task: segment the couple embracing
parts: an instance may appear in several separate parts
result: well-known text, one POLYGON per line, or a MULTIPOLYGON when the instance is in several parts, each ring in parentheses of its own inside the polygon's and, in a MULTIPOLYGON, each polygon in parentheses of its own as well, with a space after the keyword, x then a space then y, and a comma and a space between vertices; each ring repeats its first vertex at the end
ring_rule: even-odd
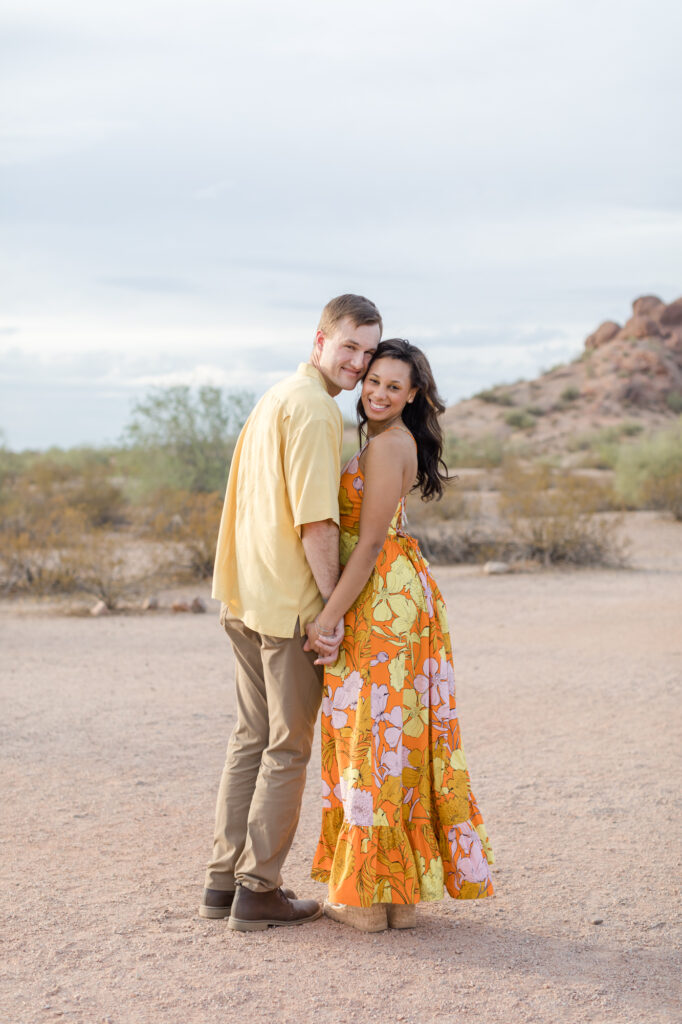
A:
POLYGON ((199 913, 206 918, 226 918, 231 929, 249 931, 313 921, 322 915, 364 931, 415 926, 417 903, 443 898, 481 898, 492 894, 491 852, 482 818, 472 793, 457 718, 451 646, 444 603, 416 542, 406 531, 405 496, 415 488, 425 500, 440 496, 446 480, 438 415, 444 411, 425 354, 401 338, 381 341, 382 321, 377 307, 365 297, 349 294, 332 299, 322 311, 310 361, 263 395, 244 426, 233 456, 219 535, 213 593, 222 603, 221 620, 234 649, 237 715, 218 792, 214 842, 199 913), (297 826, 316 719, 322 704, 322 825, 311 876, 329 885, 324 907, 283 887, 281 871, 297 826), (363 382, 357 411, 365 443, 341 471, 342 415, 333 397, 363 382))

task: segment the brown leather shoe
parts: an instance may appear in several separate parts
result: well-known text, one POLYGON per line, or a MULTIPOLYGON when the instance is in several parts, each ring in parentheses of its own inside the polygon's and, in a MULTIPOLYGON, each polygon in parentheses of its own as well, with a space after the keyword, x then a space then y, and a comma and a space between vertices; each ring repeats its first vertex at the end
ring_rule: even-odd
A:
MULTIPOLYGON (((229 891, 217 890, 205 888, 203 891, 202 901, 199 907, 199 916, 211 919, 223 919, 229 917, 230 915, 235 893, 234 891, 229 891)), ((296 899, 296 895, 294 891, 287 887, 282 887, 282 892, 290 899, 296 899)))
POLYGON ((318 919, 322 914, 322 909, 316 900, 301 900, 289 898, 281 888, 265 892, 254 892, 239 884, 236 891, 228 924, 229 929, 240 931, 253 931, 264 930, 270 926, 284 926, 297 925, 318 919))

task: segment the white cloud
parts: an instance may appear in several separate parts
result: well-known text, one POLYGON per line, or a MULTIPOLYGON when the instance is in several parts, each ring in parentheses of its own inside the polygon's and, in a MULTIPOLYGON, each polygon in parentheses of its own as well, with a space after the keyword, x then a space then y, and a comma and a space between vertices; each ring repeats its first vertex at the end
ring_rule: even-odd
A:
POLYGON ((384 312, 387 331, 432 344, 445 392, 452 396, 500 377, 532 373, 536 363, 578 349, 584 334, 608 316, 622 321, 635 294, 654 291, 668 301, 680 294, 682 257, 682 138, 679 132, 682 73, 678 53, 682 8, 671 0, 572 1, 482 0, 474 5, 386 0, 311 5, 300 0, 195 0, 105 0, 93 6, 82 0, 5 0, 3 36, 5 196, 0 257, 5 323, 0 349, 11 343, 35 359, 60 361, 90 354, 119 353, 101 374, 80 368, 95 388, 117 367, 121 384, 218 371, 260 381, 263 348, 305 359, 319 310, 329 296, 351 290, 372 296, 384 312))
POLYGON ((223 179, 203 186, 195 190, 192 197, 197 200, 212 200, 216 199, 224 193, 235 187, 235 182, 229 179, 223 179))

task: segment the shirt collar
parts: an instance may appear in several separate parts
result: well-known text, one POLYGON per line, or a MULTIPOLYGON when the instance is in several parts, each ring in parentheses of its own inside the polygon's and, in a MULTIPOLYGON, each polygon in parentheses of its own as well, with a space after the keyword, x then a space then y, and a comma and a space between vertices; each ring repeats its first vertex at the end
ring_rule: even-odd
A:
POLYGON ((297 374, 300 375, 309 377, 318 381, 327 394, 328 392, 324 378, 320 371, 310 363, 300 363, 297 368, 297 374))

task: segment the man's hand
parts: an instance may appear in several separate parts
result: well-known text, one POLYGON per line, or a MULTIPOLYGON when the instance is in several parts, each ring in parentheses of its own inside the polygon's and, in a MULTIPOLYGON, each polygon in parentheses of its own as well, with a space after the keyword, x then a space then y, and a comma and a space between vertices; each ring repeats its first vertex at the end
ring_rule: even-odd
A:
POLYGON ((340 648, 336 647, 333 652, 323 657, 321 656, 315 659, 314 664, 317 665, 333 665, 336 661, 338 657, 339 649, 340 648))
POLYGON ((306 630, 307 637, 303 649, 307 651, 312 650, 316 651, 320 657, 314 663, 324 665, 333 664, 338 656, 339 649, 345 634, 344 621, 342 618, 337 624, 332 635, 328 636, 320 634, 315 620, 307 625, 306 630))

